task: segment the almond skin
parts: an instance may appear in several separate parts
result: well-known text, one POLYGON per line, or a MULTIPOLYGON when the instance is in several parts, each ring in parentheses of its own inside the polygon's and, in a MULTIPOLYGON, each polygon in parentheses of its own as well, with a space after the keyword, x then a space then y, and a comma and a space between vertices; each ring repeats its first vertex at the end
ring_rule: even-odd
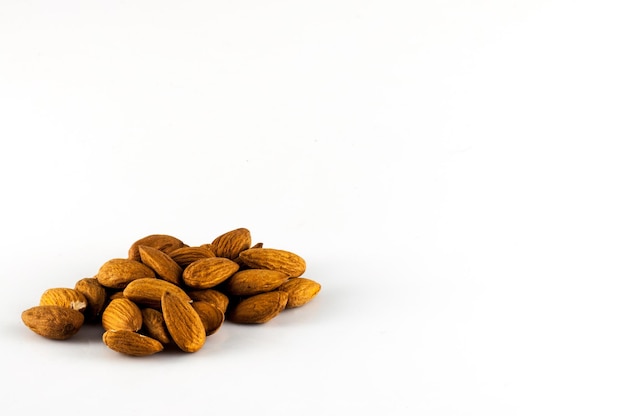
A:
POLYGON ((239 255, 239 259, 250 268, 264 269, 281 271, 291 277, 299 277, 306 271, 306 263, 304 259, 297 254, 284 250, 268 248, 253 248, 243 251, 239 255))
POLYGON ((183 273, 183 280, 186 285, 193 289, 207 289, 216 286, 224 281, 238 271, 239 265, 233 261, 226 258, 218 257, 196 260, 186 268, 183 273))
POLYGON ((140 258, 141 262, 152 269, 156 275, 164 280, 177 285, 182 284, 182 268, 167 254, 155 248, 147 246, 140 245, 138 249, 140 254, 140 258))
POLYGON ((123 298, 111 300, 102 315, 102 325, 105 330, 115 330, 138 331, 142 326, 142 316, 141 311, 137 305, 129 299, 123 298))
POLYGON ((248 269, 238 271, 226 281, 223 286, 225 291, 234 296, 248 296, 271 291, 277 288, 288 280, 288 275, 280 271, 263 269, 248 269))
POLYGON ((49 305, 53 305, 67 307, 82 312, 87 308, 87 300, 85 296, 75 289, 65 288, 52 288, 45 290, 40 299, 40 306, 49 305))
POLYGON ((143 327, 142 329, 151 337, 157 340, 163 344, 167 344, 171 341, 166 327, 162 312, 152 308, 143 308, 142 311, 143 327))
POLYGON ((191 302, 191 298, 187 295, 183 289, 167 281, 159 279, 144 278, 135 280, 128 284, 123 292, 124 296, 141 306, 150 307, 157 309, 161 309, 161 300, 164 293, 168 291, 179 296, 187 302, 191 302))
POLYGON ((157 340, 132 331, 116 330, 108 330, 103 334, 102 339, 105 345, 117 352, 132 356, 148 356, 154 354, 163 350, 163 345, 157 340))
POLYGON ((65 340, 70 338, 76 334, 82 326, 84 322, 84 314, 73 309, 61 306, 51 305, 45 305, 43 306, 36 306, 22 312, 21 317, 24 324, 31 330, 37 334, 46 338, 57 340, 65 340))
POLYGON ((214 334, 220 328, 223 323, 225 318, 224 313, 211 303, 204 301, 195 301, 190 304, 196 311, 200 317, 204 326, 205 330, 207 336, 214 334))
POLYGON ((282 284, 278 289, 287 293, 288 295, 288 301, 285 308, 289 309, 299 307, 309 302, 318 294, 321 289, 321 285, 316 281, 306 278, 298 277, 300 278, 293 278, 282 284))
POLYGON ((85 312, 86 317, 93 320, 100 316, 104 308, 107 298, 106 290, 93 276, 88 278, 83 278, 76 282, 74 289, 82 294, 87 299, 87 308, 85 312))
POLYGON ((265 323, 276 317, 279 313, 285 309, 288 298, 287 293, 280 291, 274 291, 263 293, 246 298, 233 307, 228 314, 228 318, 231 322, 245 324, 256 324, 265 323))
POLYGON ((224 257, 232 260, 238 257, 239 253, 251 247, 251 234, 249 230, 245 228, 238 228, 225 233, 215 238, 211 244, 214 252, 217 257, 224 257))
POLYGON ((206 331, 203 323, 200 317, 194 308, 188 302, 184 301, 181 297, 166 291, 161 300, 162 310, 165 323, 171 338, 174 342, 182 351, 189 352, 195 352, 201 349, 205 342, 206 338, 206 331))
POLYGON ((166 253, 166 254, 174 250, 185 246, 185 243, 179 239, 173 236, 164 234, 153 234, 144 237, 134 242, 129 249, 128 258, 133 260, 140 261, 139 245, 148 246, 157 249, 166 253))
POLYGON ((225 294, 220 291, 213 289, 203 289, 188 291, 187 293, 194 302, 199 301, 205 301, 211 303, 224 313, 226 312, 229 302, 229 297, 225 294))
POLYGON ((197 246, 198 247, 183 247, 172 251, 169 255, 180 267, 184 269, 190 264, 197 260, 207 258, 216 257, 214 252, 209 249, 209 248, 197 246))
POLYGON ((122 259, 111 259, 103 264, 100 268, 96 276, 95 276, 100 284, 108 288, 118 289, 122 289, 129 283, 134 280, 142 278, 156 278, 154 271, 147 266, 136 260, 122 259))

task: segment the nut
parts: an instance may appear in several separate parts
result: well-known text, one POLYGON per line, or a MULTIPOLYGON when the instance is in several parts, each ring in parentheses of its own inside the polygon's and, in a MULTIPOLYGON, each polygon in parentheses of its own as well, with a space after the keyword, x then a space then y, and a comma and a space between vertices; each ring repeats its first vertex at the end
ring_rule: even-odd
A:
POLYGON ((290 277, 299 277, 306 271, 306 263, 304 259, 298 255, 289 251, 262 247, 263 248, 253 248, 243 251, 239 255, 239 259, 250 268, 266 269, 271 270, 277 270, 286 274, 290 277))
POLYGON ((239 269, 239 265, 233 261, 226 258, 218 257, 212 257, 195 261, 186 268, 183 273, 183 280, 185 284, 191 288, 198 289, 205 289, 217 286, 235 273, 239 269))
POLYGON ((141 311, 137 305, 129 299, 123 298, 119 298, 111 301, 105 309, 102 315, 102 325, 105 330, 115 330, 138 331, 142 326, 142 316, 141 311))
POLYGON ((65 340, 70 338, 76 334, 82 326, 84 322, 84 316, 82 313, 70 308, 56 305, 45 305, 43 306, 36 306, 22 312, 21 317, 24 324, 35 333, 46 338, 58 340, 65 340))
POLYGON ((167 291, 163 294, 161 302, 163 315, 165 323, 171 338, 174 342, 182 351, 189 352, 195 352, 202 348, 206 340, 206 331, 203 323, 200 317, 194 308, 180 297, 167 291))
POLYGON ((84 295, 75 289, 65 288, 52 288, 45 290, 40 299, 40 306, 51 305, 61 306, 73 309, 82 312, 87 308, 87 300, 84 295))
POLYGON ((154 271, 147 266, 136 260, 124 259, 119 258, 117 259, 112 259, 104 263, 100 268, 96 276, 99 283, 107 288, 122 289, 129 283, 134 280, 142 278, 156 278, 154 271))
POLYGON ((250 324, 266 323, 275 317, 285 309, 288 298, 287 292, 277 291, 263 293, 246 298, 240 302, 229 311, 229 320, 235 323, 250 324))
POLYGON ((103 333, 102 339, 105 345, 117 352, 133 356, 146 356, 154 354, 163 350, 163 345, 157 340, 132 331, 118 330, 109 330, 103 333))

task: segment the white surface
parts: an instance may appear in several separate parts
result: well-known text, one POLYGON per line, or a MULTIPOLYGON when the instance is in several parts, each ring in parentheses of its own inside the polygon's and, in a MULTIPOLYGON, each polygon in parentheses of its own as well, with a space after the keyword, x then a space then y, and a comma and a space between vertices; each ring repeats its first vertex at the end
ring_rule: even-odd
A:
POLYGON ((618 1, 317 1, 289 2, 111 1, 3 1, 0 5, 0 168, 3 202, 0 211, 2 286, 0 308, 1 414, 97 415, 180 414, 330 415, 367 412, 389 415, 624 415, 626 379, 626 303, 625 95, 624 10, 618 1), (95 331, 84 330, 69 342, 50 342, 31 333, 20 321, 21 311, 36 304, 42 291, 93 275, 106 259, 125 255, 129 244, 149 233, 168 233, 196 245, 239 226, 250 228, 255 241, 297 252, 308 260, 307 275, 324 285, 314 302, 255 328, 225 324, 197 354, 160 354, 144 359, 127 358, 104 347, 95 331))

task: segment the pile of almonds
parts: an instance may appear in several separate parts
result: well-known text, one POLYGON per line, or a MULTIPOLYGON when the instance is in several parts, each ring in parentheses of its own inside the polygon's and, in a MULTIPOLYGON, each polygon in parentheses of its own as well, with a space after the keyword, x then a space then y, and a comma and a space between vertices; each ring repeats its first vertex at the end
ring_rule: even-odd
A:
POLYGON ((207 337, 217 332, 225 320, 241 324, 258 324, 268 322, 284 310, 299 307, 311 301, 322 288, 318 282, 302 277, 306 269, 305 259, 287 250, 264 248, 262 243, 252 245, 251 234, 247 228, 238 228, 218 236, 210 243, 190 246, 174 236, 159 234, 149 235, 138 240, 129 247, 128 258, 114 258, 102 264, 95 276, 78 280, 73 288, 50 288, 41 295, 39 305, 22 312, 22 322, 34 332, 49 339, 66 340, 75 335, 86 322, 100 324, 104 330, 102 341, 112 350, 132 356, 146 356, 162 351, 168 346, 184 352, 196 352, 202 348, 207 337))

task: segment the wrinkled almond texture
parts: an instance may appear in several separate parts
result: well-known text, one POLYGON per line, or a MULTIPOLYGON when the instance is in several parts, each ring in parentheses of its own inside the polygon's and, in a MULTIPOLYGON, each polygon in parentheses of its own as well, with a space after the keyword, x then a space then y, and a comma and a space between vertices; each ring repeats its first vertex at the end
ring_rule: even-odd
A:
POLYGON ((151 307, 157 309, 161 309, 161 299, 164 293, 167 291, 180 297, 186 301, 191 303, 191 299, 182 288, 164 280, 158 279, 145 278, 135 280, 127 285, 123 292, 124 296, 141 306, 151 307))
POLYGON ((40 299, 40 306, 49 305, 53 305, 67 307, 81 312, 85 310, 87 306, 87 300, 84 295, 75 289, 65 288, 52 288, 45 290, 40 299))
POLYGON ((174 284, 179 285, 182 283, 182 268, 167 254, 157 249, 147 246, 140 246, 139 247, 140 258, 141 262, 152 269, 156 275, 164 280, 174 284))
POLYGON ((216 256, 231 259, 235 259, 239 254, 241 252, 251 247, 251 234, 249 230, 245 228, 239 228, 225 233, 215 238, 211 244, 216 256))
POLYGON ((37 334, 50 339, 61 340, 69 339, 77 333, 84 323, 84 314, 73 309, 61 306, 51 305, 45 305, 43 306, 36 306, 26 310, 21 315, 22 321, 27 327, 37 334))
POLYGON ((132 356, 148 356, 154 354, 163 350, 163 345, 157 340, 132 331, 116 330, 108 330, 103 334, 102 341, 111 349, 120 353, 132 356))
POLYGON ((280 291, 273 291, 252 296, 243 300, 233 307, 228 316, 229 320, 236 323, 249 324, 254 324, 265 323, 276 317, 279 313, 285 309, 288 298, 287 293, 280 291))
POLYGON ((224 321, 224 313, 211 303, 204 301, 194 301, 191 305, 196 311, 200 317, 204 326, 205 330, 207 336, 214 334, 220 328, 224 321))
POLYGON ((288 280, 288 275, 280 271, 263 269, 247 269, 236 272, 224 283, 224 288, 229 294, 237 296, 248 296, 271 291, 277 288, 282 284, 288 280))
POLYGON ((172 251, 169 255, 180 267, 184 269, 190 264, 197 260, 200 260, 206 258, 215 257, 215 253, 208 248, 204 247, 197 246, 195 247, 183 247, 172 251))
POLYGON ((192 290, 187 293, 193 301, 205 301, 211 303, 224 313, 226 312, 229 302, 229 297, 225 294, 217 290, 208 288, 210 289, 204 289, 192 290))
POLYGON ((282 284, 278 289, 287 293, 288 295, 288 301, 286 305, 288 309, 302 306, 312 300, 318 293, 321 289, 321 285, 317 282, 307 278, 303 278, 293 278, 282 284))
POLYGON ((92 319, 94 319, 99 316, 102 312, 107 299, 106 289, 100 284, 96 278, 92 277, 88 278, 84 278, 77 281, 74 288, 85 297, 87 301, 87 308, 85 312, 86 316, 92 319))
POLYGON ((179 239, 170 235, 162 234, 152 234, 144 237, 134 242, 129 249, 128 258, 134 260, 139 261, 140 259, 139 246, 143 245, 155 248, 164 252, 168 253, 174 250, 185 246, 185 243, 179 239))
POLYGON ((235 273, 239 269, 239 265, 233 261, 226 258, 218 257, 202 259, 189 265, 183 272, 183 280, 186 285, 194 289, 205 289, 217 286, 235 273))
POLYGON ((107 288, 122 289, 129 283, 134 280, 142 278, 156 278, 156 276, 152 269, 138 261, 126 259, 111 259, 103 264, 100 268, 96 276, 99 283, 107 288))
POLYGON ((162 313, 154 308, 145 308, 141 309, 143 321, 143 330, 151 337, 159 341, 163 344, 168 344, 170 340, 162 313))
POLYGON ((105 309, 102 315, 102 325, 105 330, 117 330, 138 331, 142 326, 142 316, 141 311, 137 305, 129 299, 123 298, 119 298, 111 301, 105 309))
POLYGON ((186 302, 178 296, 168 292, 164 292, 161 302, 163 315, 167 329, 173 342, 183 351, 188 352, 195 352, 202 348, 206 340, 206 331, 203 323, 199 315, 190 303, 186 302))
POLYGON ((240 252, 239 259, 249 267, 255 268, 281 271, 291 277, 299 277, 306 271, 306 263, 304 259, 297 254, 284 250, 268 248, 253 248, 240 252))

